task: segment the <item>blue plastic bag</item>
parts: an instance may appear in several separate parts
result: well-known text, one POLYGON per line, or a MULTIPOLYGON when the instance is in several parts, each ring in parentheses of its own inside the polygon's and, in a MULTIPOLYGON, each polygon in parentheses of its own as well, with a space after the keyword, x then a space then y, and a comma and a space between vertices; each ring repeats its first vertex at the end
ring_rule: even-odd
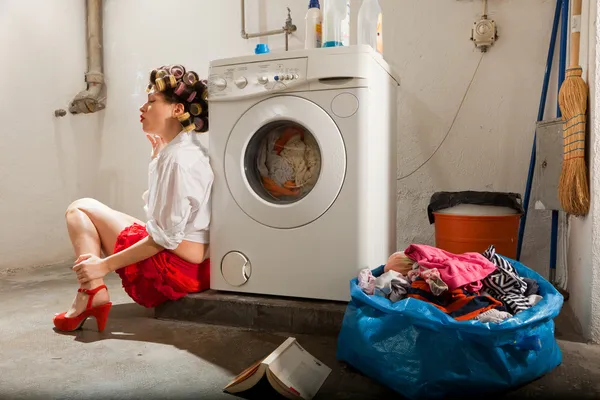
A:
MULTIPOLYGON (((346 310, 341 331, 338 338, 337 358, 410 399, 476 396, 504 391, 532 381, 551 371, 562 362, 562 354, 554 337, 554 319, 559 313, 563 304, 563 297, 551 284, 534 271, 515 261, 508 259, 522 277, 535 279, 539 285, 539 294, 544 298, 536 306, 521 312, 499 324, 475 321, 457 321, 429 303, 410 298, 394 303, 383 297, 366 295, 358 286, 356 277, 350 282, 351 300, 346 310)), ((384 271, 382 266, 372 271, 374 276, 380 276, 384 271)))

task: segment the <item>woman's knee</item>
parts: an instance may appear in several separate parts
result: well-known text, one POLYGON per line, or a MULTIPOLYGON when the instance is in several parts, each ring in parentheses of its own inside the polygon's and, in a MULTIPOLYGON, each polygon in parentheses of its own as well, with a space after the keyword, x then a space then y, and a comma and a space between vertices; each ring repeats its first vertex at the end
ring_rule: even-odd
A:
POLYGON ((79 211, 85 212, 97 208, 102 207, 106 207, 104 204, 92 198, 81 198, 73 202, 67 207, 66 214, 67 218, 71 214, 76 213, 79 211))

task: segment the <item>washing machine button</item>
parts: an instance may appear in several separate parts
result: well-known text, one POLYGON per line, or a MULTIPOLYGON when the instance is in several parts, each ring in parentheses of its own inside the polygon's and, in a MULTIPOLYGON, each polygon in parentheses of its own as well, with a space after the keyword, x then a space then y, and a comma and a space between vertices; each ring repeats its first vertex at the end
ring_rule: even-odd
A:
POLYGON ((238 287, 244 285, 249 279, 252 272, 251 263, 245 255, 237 251, 233 251, 226 254, 221 261, 221 273, 226 282, 230 285, 238 287))
POLYGON ((219 78, 215 78, 213 82, 214 86, 218 91, 222 91, 226 89, 227 87, 227 82, 224 78, 218 77, 219 78))
POLYGON ((246 87, 248 82, 247 83, 247 79, 244 77, 240 77, 234 81, 235 85, 239 88, 242 89, 246 87))

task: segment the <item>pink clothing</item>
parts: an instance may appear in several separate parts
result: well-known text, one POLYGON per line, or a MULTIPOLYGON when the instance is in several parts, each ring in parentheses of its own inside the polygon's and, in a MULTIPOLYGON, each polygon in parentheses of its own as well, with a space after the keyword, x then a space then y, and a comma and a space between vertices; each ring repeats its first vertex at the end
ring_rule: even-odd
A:
POLYGON ((412 244, 404 252, 410 259, 414 260, 422 267, 429 269, 435 268, 439 271, 441 278, 447 285, 450 291, 465 286, 465 289, 470 292, 477 292, 481 290, 482 286, 481 280, 482 280, 496 270, 496 266, 481 254, 477 253, 452 254, 444 250, 429 246, 412 244))

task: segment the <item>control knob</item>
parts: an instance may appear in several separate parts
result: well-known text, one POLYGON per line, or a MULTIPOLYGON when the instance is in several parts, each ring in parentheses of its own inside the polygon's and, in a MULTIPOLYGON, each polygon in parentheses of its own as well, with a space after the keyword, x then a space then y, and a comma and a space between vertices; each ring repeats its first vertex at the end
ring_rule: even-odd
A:
POLYGON ((247 79, 244 77, 240 77, 234 81, 235 85, 240 89, 242 89, 246 87, 248 82, 247 83, 247 79))
POLYGON ((219 77, 214 79, 213 82, 214 87, 218 90, 221 91, 225 90, 227 86, 227 81, 223 78, 219 77))

